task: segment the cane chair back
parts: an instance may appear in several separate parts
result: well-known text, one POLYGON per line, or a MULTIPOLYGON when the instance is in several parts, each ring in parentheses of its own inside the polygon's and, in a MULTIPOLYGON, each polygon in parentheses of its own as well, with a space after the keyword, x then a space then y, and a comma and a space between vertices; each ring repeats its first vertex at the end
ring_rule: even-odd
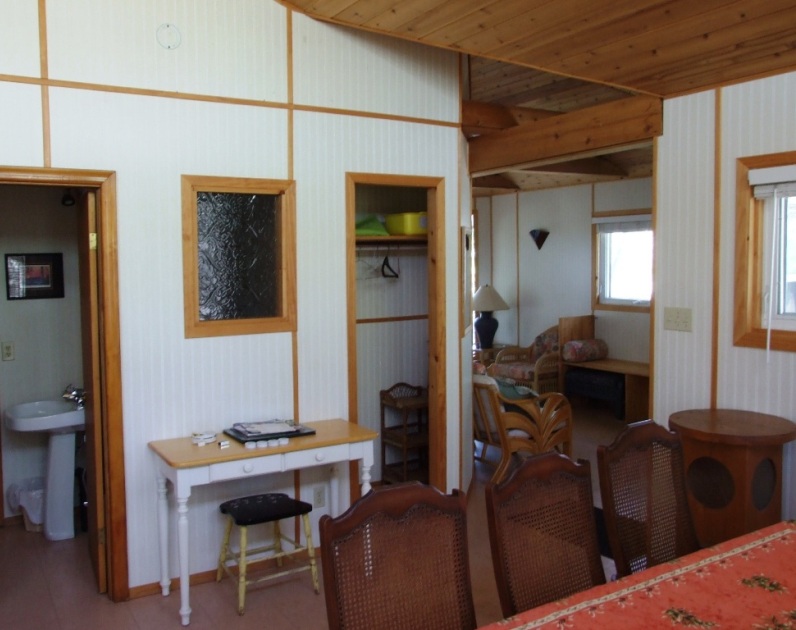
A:
POLYGON ((619 578, 696 551, 699 547, 687 499, 682 448, 679 435, 650 420, 629 424, 610 446, 598 446, 597 453, 601 495, 606 529, 619 578))
POLYGON ((344 514, 335 518, 325 515, 320 519, 321 554, 328 623, 330 630, 357 630, 423 628, 470 630, 476 626, 469 567, 465 496, 456 491, 447 496, 431 486, 415 482, 386 486, 372 491, 353 504, 344 514))
POLYGON ((564 455, 551 452, 526 459, 500 484, 489 483, 486 487, 487 517, 494 570, 503 614, 506 618, 522 611, 554 601, 605 582, 594 514, 590 468, 588 460, 577 464, 564 455))

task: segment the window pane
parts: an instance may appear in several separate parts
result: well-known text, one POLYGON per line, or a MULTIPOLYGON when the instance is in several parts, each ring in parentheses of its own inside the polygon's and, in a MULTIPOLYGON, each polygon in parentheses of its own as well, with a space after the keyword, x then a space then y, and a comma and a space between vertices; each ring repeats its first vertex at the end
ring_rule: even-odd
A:
POLYGON ((277 195, 261 194, 198 192, 197 197, 199 285, 199 312, 201 321, 274 317, 280 315, 281 278, 277 195))
POLYGON ((781 224, 780 261, 780 277, 783 281, 779 283, 778 314, 796 316, 796 197, 791 196, 783 198, 781 202, 782 220, 781 224))
POLYGON ((600 280, 600 301, 605 302, 616 301, 638 303, 647 303, 651 300, 652 290, 652 272, 653 234, 651 230, 636 231, 604 232, 601 236, 600 250, 602 278, 600 280))

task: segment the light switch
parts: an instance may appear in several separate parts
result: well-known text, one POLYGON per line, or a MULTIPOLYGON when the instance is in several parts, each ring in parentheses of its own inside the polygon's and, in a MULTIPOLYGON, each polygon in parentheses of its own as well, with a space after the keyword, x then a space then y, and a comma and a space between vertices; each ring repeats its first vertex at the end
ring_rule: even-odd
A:
POLYGON ((2 342, 0 345, 0 351, 2 355, 2 361, 13 361, 15 357, 14 354, 14 342, 2 342))
POLYGON ((688 308, 664 307, 664 329, 669 330, 687 332, 692 332, 692 310, 688 308))

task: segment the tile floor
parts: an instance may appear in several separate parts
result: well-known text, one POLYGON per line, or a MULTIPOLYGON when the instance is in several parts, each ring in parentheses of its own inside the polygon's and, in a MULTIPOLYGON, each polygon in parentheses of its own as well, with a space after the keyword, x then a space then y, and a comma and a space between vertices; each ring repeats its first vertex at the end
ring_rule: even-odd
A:
MULTIPOLYGON (((84 534, 67 541, 49 542, 39 534, 28 532, 20 525, 0 529, 0 627, 16 630, 68 630, 72 629, 153 630, 179 628, 179 596, 174 592, 167 598, 156 595, 116 604, 96 592, 84 534)), ((196 630, 266 628, 270 630, 326 628, 324 596, 314 594, 305 573, 251 592, 247 597, 247 612, 243 617, 236 615, 234 590, 230 583, 208 583, 191 587, 192 617, 190 627, 196 630)), ((493 574, 487 531, 483 488, 492 471, 489 467, 478 465, 473 489, 468 498, 468 525, 473 593, 479 626, 502 618, 493 574)), ((575 456, 591 460, 593 479, 598 478, 594 451, 596 443, 609 443, 623 424, 604 411, 575 405, 575 456)), ((612 563, 606 559, 606 573, 611 575, 612 563)))

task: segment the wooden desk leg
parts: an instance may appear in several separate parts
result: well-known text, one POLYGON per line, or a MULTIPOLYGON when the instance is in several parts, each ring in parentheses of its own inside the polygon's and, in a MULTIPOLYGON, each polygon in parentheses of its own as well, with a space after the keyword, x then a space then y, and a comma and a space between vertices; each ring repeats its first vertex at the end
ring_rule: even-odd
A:
POLYGON ((181 603, 180 612, 182 626, 189 625, 191 612, 189 591, 190 581, 189 552, 188 501, 189 496, 177 498, 178 510, 178 536, 180 565, 179 569, 180 573, 180 585, 181 603))
POLYGON ((159 474, 156 479, 158 499, 157 503, 160 564, 160 570, 161 576, 160 583, 163 596, 168 596, 170 592, 170 586, 171 582, 169 574, 168 557, 168 503, 166 478, 159 474))

